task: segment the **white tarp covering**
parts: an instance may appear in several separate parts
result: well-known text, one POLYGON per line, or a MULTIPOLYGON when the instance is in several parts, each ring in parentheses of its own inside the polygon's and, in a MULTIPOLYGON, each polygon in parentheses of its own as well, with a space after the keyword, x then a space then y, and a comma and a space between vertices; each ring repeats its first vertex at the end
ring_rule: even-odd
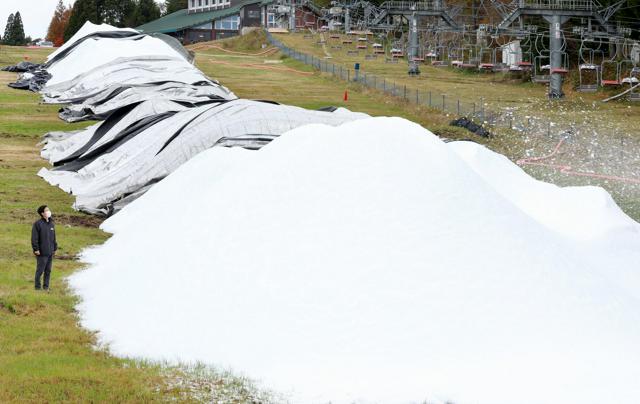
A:
POLYGON ((232 99, 231 94, 222 87, 213 88, 209 85, 196 85, 174 82, 168 82, 162 84, 158 83, 126 86, 116 83, 95 95, 85 100, 80 104, 73 104, 65 107, 61 113, 61 118, 70 122, 87 119, 103 119, 107 117, 114 111, 125 106, 153 99, 166 99, 187 104, 196 104, 219 98, 232 99))
POLYGON ((97 32, 117 31, 122 32, 129 32, 136 33, 137 31, 131 28, 119 28, 112 26, 108 24, 94 24, 89 21, 87 21, 73 36, 60 47, 50 54, 47 58, 47 60, 51 60, 74 44, 79 40, 89 35, 93 34, 97 32))
MULTIPOLYGON (((148 127, 115 149, 98 157, 77 171, 58 171, 43 169, 38 174, 50 183, 76 196, 75 208, 92 213, 110 213, 113 202, 147 185, 163 178, 200 151, 216 146, 240 146, 248 148, 259 148, 276 136, 294 128, 310 123, 322 123, 330 125, 338 125, 352 120, 366 118, 366 114, 354 113, 344 109, 338 109, 332 112, 307 110, 302 108, 247 100, 234 100, 222 103, 214 103, 181 111, 148 127)), ((65 147, 55 143, 45 149, 45 156, 54 161, 63 160, 65 152, 75 152, 92 137, 94 128, 89 128, 86 133, 77 134, 81 140, 76 142, 71 138, 64 140, 65 147)), ((103 143, 116 135, 125 124, 121 124, 104 135, 103 143)), ((149 101, 138 107, 147 109, 156 101, 149 101)), ((130 119, 127 114, 127 125, 138 119, 143 115, 130 119)))
POLYGON ((68 158, 87 143, 95 133, 98 128, 105 127, 109 128, 84 154, 88 153, 103 144, 110 141, 122 131, 139 121, 147 117, 160 114, 169 111, 182 111, 188 108, 169 100, 159 99, 153 101, 143 102, 122 114, 113 115, 106 120, 94 125, 89 126, 85 130, 74 132, 72 136, 55 136, 58 132, 45 135, 44 145, 41 151, 41 156, 53 164, 68 158))
POLYGON ((45 103, 61 103, 84 102, 88 97, 93 97, 107 89, 116 86, 122 86, 141 85, 151 83, 179 82, 190 84, 203 83, 207 85, 211 95, 230 99, 237 98, 229 90, 210 80, 201 72, 184 59, 165 56, 145 56, 147 57, 118 58, 104 65, 99 66, 89 71, 84 71, 68 81, 59 82, 55 84, 47 84, 41 91, 45 103))
POLYGON ((54 170, 43 169, 38 173, 49 182, 77 196, 74 208, 92 213, 110 214, 138 196, 196 154, 210 147, 238 147, 258 149, 284 132, 308 123, 335 125, 368 116, 341 109, 330 111, 313 111, 265 102, 239 100, 231 91, 205 75, 192 64, 192 57, 175 39, 161 35, 145 35, 134 30, 87 23, 73 38, 49 57, 45 65, 23 74, 18 87, 39 91, 46 103, 68 104, 59 112, 63 120, 106 119, 100 123, 73 133, 52 132, 46 135, 41 155, 55 165, 54 170))
POLYGON ((45 103, 79 104, 61 112, 60 118, 70 121, 83 119, 104 118, 106 114, 130 103, 132 88, 155 87, 146 91, 140 90, 133 98, 141 100, 162 97, 195 104, 208 99, 228 100, 237 98, 232 92, 214 80, 210 79, 192 64, 192 57, 175 39, 162 34, 154 35, 142 34, 132 29, 119 29, 106 24, 98 25, 88 22, 70 40, 48 57, 47 63, 21 75, 15 87, 40 91, 45 103), (99 113, 93 112, 94 108, 106 104, 99 113), (129 98, 121 93, 129 89, 129 98), (151 97, 151 92, 155 93, 156 97, 151 97))

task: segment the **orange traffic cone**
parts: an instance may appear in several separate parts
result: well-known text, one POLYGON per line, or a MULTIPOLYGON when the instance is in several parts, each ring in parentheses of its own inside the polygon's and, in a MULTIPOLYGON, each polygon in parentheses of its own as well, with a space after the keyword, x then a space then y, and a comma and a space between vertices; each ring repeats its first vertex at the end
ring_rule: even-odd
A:
POLYGON ((343 98, 343 101, 348 101, 348 92, 349 91, 345 90, 343 98))

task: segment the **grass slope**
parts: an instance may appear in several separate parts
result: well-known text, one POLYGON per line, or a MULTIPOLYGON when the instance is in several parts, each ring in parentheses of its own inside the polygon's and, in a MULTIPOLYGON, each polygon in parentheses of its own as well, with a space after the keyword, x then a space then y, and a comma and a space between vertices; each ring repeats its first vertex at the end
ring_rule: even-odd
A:
MULTIPOLYGON (((15 73, 0 72, 0 403, 106 402, 129 403, 160 402, 212 402, 243 403, 258 399, 263 403, 269 398, 254 388, 248 380, 201 366, 171 366, 111 356, 106 348, 95 348, 96 338, 92 333, 79 327, 75 305, 78 301, 67 288, 63 278, 82 267, 75 257, 85 247, 104 242, 109 236, 97 228, 102 220, 72 210, 73 197, 51 186, 36 176, 36 172, 47 163, 39 157, 39 137, 50 130, 70 130, 82 128, 88 123, 66 124, 57 118, 58 106, 38 105, 39 97, 35 94, 8 88, 7 84, 15 79, 15 73), (35 209, 41 204, 49 204, 56 219, 59 244, 58 258, 54 261, 50 292, 35 291, 33 282, 35 263, 30 244, 31 224, 38 218, 35 209)), ((41 62, 51 50, 1 47, 0 62, 4 65, 17 62, 27 57, 32 61, 41 62)))

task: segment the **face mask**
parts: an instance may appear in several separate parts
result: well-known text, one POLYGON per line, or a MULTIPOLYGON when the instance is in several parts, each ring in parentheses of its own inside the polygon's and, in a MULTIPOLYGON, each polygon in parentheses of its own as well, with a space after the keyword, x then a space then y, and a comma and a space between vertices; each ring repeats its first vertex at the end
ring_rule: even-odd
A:
POLYGON ((44 217, 47 219, 49 219, 51 216, 51 212, 49 211, 45 211, 44 213, 44 217))

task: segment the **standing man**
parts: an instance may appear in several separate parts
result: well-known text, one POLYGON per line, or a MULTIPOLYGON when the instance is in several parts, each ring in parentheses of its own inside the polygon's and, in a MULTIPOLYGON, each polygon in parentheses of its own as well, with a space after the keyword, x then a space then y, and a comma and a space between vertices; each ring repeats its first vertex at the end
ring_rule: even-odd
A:
POLYGON ((41 218, 33 224, 31 237, 33 252, 36 257, 37 263, 35 277, 35 290, 41 290, 40 277, 44 274, 43 289, 48 291, 53 258, 57 249, 57 246, 54 223, 51 217, 51 211, 45 204, 36 209, 41 218))

